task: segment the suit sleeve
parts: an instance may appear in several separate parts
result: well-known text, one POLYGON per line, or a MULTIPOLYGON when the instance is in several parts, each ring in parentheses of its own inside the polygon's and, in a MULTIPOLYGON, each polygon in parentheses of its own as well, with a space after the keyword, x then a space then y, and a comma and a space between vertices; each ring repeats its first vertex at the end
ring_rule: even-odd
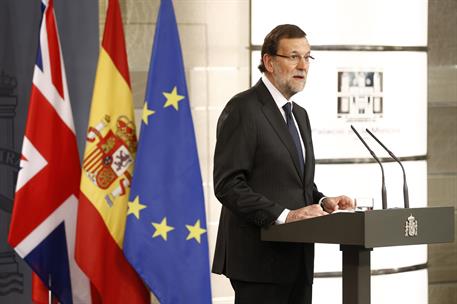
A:
POLYGON ((325 196, 323 193, 319 192, 319 191, 315 183, 314 182, 313 189, 313 203, 317 204, 320 200, 321 198, 325 196))
POLYGON ((275 203, 259 193, 257 193, 249 186, 248 181, 253 165, 256 152, 256 128, 255 121, 246 109, 242 107, 243 100, 238 100, 234 99, 228 104, 219 118, 217 130, 217 140, 214 158, 214 180, 215 194, 219 201, 236 215, 242 218, 246 221, 254 224, 258 226, 265 226, 273 223, 285 208, 280 205, 275 203))

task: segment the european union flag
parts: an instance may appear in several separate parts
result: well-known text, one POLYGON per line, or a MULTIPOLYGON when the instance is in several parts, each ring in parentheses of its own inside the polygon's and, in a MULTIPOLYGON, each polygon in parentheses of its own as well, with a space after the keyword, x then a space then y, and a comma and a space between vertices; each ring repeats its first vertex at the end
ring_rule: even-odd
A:
POLYGON ((171 0, 161 0, 151 59, 135 167, 133 175, 124 242, 124 253, 129 261, 162 304, 171 303, 211 303, 211 296, 207 233, 202 183, 183 63, 176 21, 171 0))

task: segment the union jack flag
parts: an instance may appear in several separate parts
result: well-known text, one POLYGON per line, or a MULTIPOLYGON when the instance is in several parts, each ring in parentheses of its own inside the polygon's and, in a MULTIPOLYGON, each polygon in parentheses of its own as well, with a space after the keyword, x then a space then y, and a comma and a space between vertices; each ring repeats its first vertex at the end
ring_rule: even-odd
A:
POLYGON ((8 241, 21 258, 25 260, 58 300, 62 303, 90 303, 90 283, 74 260, 74 250, 80 176, 80 164, 69 96, 66 81, 66 77, 53 5, 53 0, 42 0, 43 13, 39 35, 39 43, 36 64, 34 68, 33 79, 26 129, 23 141, 22 152, 12 217, 8 241))

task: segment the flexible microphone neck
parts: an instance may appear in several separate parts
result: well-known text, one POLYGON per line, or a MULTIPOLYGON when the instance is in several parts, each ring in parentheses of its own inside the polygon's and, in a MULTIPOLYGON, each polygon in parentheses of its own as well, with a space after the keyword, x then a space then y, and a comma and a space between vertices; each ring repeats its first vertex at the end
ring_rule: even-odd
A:
POLYGON ((369 134, 371 136, 381 145, 396 162, 398 162, 401 167, 403 174, 403 188, 404 204, 404 208, 409 208, 409 199, 408 188, 407 183, 405 170, 400 160, 374 135, 370 130, 366 129, 366 130, 369 134))
POLYGON ((380 166, 382 174, 382 207, 383 209, 387 209, 387 198, 385 182, 385 176, 383 166, 381 162, 376 155, 369 147, 365 141, 363 139, 355 128, 351 125, 351 128, 370 153, 375 160, 377 161, 380 166))

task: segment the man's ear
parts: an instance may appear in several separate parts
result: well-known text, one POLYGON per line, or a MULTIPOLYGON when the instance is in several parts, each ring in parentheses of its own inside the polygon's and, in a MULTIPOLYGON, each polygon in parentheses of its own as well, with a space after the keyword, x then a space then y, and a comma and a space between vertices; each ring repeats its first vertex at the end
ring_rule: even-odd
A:
POLYGON ((273 63, 272 65, 273 56, 272 56, 269 54, 264 54, 262 59, 265 67, 268 72, 271 73, 273 72, 273 63))

